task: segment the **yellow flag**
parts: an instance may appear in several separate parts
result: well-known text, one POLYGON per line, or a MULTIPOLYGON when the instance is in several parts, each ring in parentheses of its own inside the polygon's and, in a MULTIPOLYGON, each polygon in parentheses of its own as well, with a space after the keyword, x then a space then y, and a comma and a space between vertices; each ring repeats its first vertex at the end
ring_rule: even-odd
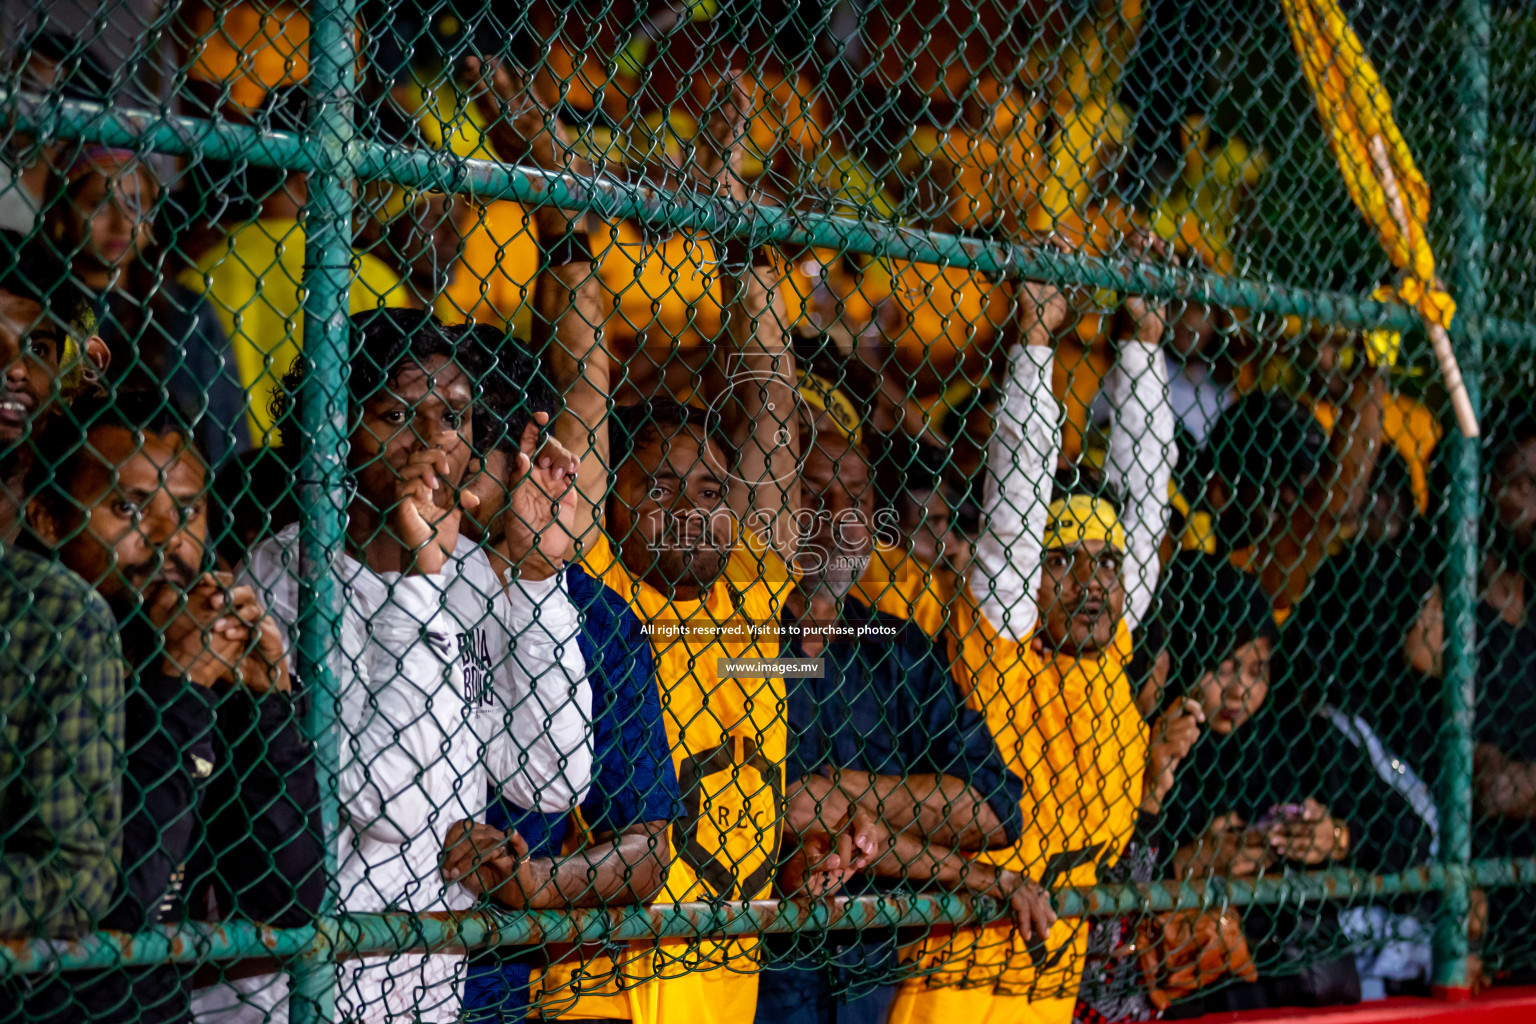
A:
POLYGON ((1430 191, 1393 119, 1390 96, 1336 0, 1281 0, 1302 68, 1314 96, 1331 147, 1353 201, 1369 221, 1394 265, 1407 273, 1396 296, 1417 309, 1427 322, 1448 328, 1456 306, 1436 280, 1435 260, 1425 229, 1430 210, 1430 191))

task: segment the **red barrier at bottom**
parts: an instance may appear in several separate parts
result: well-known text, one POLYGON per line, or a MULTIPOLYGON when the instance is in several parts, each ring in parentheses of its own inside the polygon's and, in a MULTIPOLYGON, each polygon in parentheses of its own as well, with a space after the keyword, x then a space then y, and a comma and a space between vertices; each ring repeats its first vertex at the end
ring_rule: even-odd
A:
POLYGON ((1398 997, 1351 1007, 1323 1008, 1295 1008, 1210 1014, 1195 1019, 1200 1024, 1276 1024, 1305 1021, 1309 1024, 1404 1024, 1427 1021, 1433 1024, 1536 1024, 1536 986, 1492 990, 1469 999, 1453 1000, 1428 998, 1398 997))

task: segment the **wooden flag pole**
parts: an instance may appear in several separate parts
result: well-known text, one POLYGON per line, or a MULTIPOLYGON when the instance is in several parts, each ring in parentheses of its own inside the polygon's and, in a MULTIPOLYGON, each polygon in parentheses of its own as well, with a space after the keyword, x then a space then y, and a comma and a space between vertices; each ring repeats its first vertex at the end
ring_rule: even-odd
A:
MULTIPOLYGON (((1425 318, 1425 326, 1450 396, 1459 428, 1466 438, 1477 438, 1480 433, 1480 428, 1447 331, 1442 325, 1425 318)), ((1369 147, 1376 170, 1394 220, 1402 236, 1406 248, 1411 246, 1409 224, 1405 203, 1383 138, 1378 134, 1371 137, 1369 147)))

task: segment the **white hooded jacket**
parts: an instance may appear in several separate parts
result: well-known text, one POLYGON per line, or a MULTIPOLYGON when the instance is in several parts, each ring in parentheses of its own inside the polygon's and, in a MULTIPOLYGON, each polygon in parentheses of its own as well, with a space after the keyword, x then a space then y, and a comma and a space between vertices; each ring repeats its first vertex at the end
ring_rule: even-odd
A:
MULTIPOLYGON (((444 834, 456 821, 480 816, 492 784, 519 807, 547 813, 565 812, 583 799, 592 777, 591 691, 577 642, 579 618, 558 574, 546 581, 502 585, 482 550, 461 538, 453 560, 437 575, 378 574, 345 554, 336 556, 336 580, 343 593, 340 644, 330 662, 338 687, 340 721, 338 794, 342 824, 337 853, 340 906, 350 912, 465 910, 473 900, 462 886, 445 884, 439 869, 444 834)), ((412 955, 345 962, 338 1006, 346 1020, 455 1020, 459 1013, 457 976, 462 957, 412 955)), ((300 567, 297 527, 290 527, 251 551, 245 573, 286 633, 297 623, 300 567)))

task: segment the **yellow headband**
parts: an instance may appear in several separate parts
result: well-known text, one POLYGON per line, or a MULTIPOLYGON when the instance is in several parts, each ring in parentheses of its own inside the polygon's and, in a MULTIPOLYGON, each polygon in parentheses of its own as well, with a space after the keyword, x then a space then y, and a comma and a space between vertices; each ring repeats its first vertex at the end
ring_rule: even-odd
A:
POLYGON ((801 399, 807 405, 823 413, 843 437, 852 445, 859 445, 862 440, 862 427, 861 418, 852 400, 842 391, 820 376, 803 370, 798 373, 799 383, 798 392, 801 399))
POLYGON ((1122 553, 1125 549, 1124 532, 1113 506, 1104 500, 1079 494, 1052 503, 1049 508, 1048 519, 1043 540, 1043 549, 1071 548, 1090 540, 1104 541, 1122 553))

